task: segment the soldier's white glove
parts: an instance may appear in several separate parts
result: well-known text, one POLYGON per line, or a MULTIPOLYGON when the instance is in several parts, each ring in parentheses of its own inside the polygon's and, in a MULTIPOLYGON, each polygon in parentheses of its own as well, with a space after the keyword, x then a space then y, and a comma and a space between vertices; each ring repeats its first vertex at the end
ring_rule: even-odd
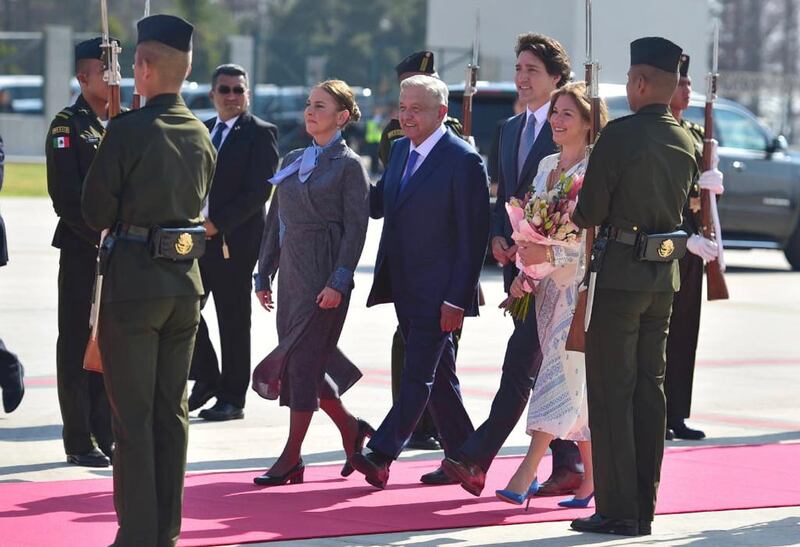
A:
POLYGON ((718 141, 715 139, 711 139, 710 143, 711 147, 711 164, 710 169, 714 170, 718 168, 719 163, 718 146, 718 141))
POLYGON ((687 243, 687 249, 693 254, 702 258, 704 261, 709 262, 714 260, 718 257, 719 251, 717 243, 700 235, 695 234, 689 237, 687 243))
POLYGON ((715 168, 702 172, 697 182, 702 190, 708 190, 711 194, 719 195, 724 192, 723 177, 723 173, 715 168))

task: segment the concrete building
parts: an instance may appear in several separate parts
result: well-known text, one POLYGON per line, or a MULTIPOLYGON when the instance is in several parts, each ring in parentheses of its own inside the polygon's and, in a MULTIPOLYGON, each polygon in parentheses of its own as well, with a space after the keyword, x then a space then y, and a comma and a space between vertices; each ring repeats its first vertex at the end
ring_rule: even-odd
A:
MULTIPOLYGON (((517 34, 532 31, 550 35, 564 44, 572 60, 576 79, 583 79, 582 65, 585 60, 585 0, 428 0, 426 46, 435 52, 437 69, 447 83, 462 82, 465 76, 465 68, 470 59, 477 9, 480 14, 480 79, 493 81, 512 80, 514 73, 514 47, 517 34)), ((708 70, 712 29, 712 15, 708 0, 593 0, 593 55, 601 64, 601 82, 624 83, 629 63, 629 42, 642 36, 662 36, 676 42, 692 57, 690 73, 698 90, 704 90, 703 81, 708 70)))

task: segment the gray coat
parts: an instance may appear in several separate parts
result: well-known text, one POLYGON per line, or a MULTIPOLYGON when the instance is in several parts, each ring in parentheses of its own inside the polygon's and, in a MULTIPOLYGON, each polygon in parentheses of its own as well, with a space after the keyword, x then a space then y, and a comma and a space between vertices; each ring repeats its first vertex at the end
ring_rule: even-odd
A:
MULTIPOLYGON (((271 281, 278 270, 277 305, 277 325, 279 344, 253 371, 253 387, 262 397, 275 399, 279 394, 281 404, 300 411, 317 410, 320 398, 336 398, 360 379, 361 373, 336 347, 347 312, 354 273, 363 248, 369 216, 368 179, 359 157, 341 139, 323 151, 312 174, 303 184, 295 173, 278 185, 268 214, 260 252, 256 290, 271 290, 271 281), (326 285, 342 293, 342 303, 337 309, 321 310, 316 302, 317 296, 326 285)), ((283 163, 289 166, 303 151, 297 149, 286 156, 283 163)))

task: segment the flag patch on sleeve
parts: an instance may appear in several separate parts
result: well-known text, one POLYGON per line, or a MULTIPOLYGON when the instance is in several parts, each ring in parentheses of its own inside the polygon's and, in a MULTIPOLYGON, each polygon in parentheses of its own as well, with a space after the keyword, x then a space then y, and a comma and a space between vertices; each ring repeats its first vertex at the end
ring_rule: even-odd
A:
POLYGON ((53 147, 57 149, 62 149, 70 147, 70 137, 65 135, 66 136, 58 136, 53 139, 53 147))

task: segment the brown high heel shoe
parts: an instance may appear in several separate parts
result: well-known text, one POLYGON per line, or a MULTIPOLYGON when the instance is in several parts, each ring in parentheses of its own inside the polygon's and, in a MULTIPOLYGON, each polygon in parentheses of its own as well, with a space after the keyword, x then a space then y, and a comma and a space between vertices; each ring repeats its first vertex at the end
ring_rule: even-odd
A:
MULTIPOLYGON (((368 437, 372 438, 375 432, 374 428, 364 420, 357 418, 358 430, 355 440, 354 447, 355 445, 355 453, 359 453, 363 450, 365 438, 368 437)), ((350 463, 348 459, 343 466, 340 473, 342 477, 347 477, 353 473, 354 469, 350 463)))
POLYGON ((287 484, 300 484, 304 482, 304 470, 305 468, 302 457, 297 464, 281 476, 277 476, 269 475, 269 471, 265 472, 264 474, 253 479, 254 483, 261 486, 277 486, 287 484))

